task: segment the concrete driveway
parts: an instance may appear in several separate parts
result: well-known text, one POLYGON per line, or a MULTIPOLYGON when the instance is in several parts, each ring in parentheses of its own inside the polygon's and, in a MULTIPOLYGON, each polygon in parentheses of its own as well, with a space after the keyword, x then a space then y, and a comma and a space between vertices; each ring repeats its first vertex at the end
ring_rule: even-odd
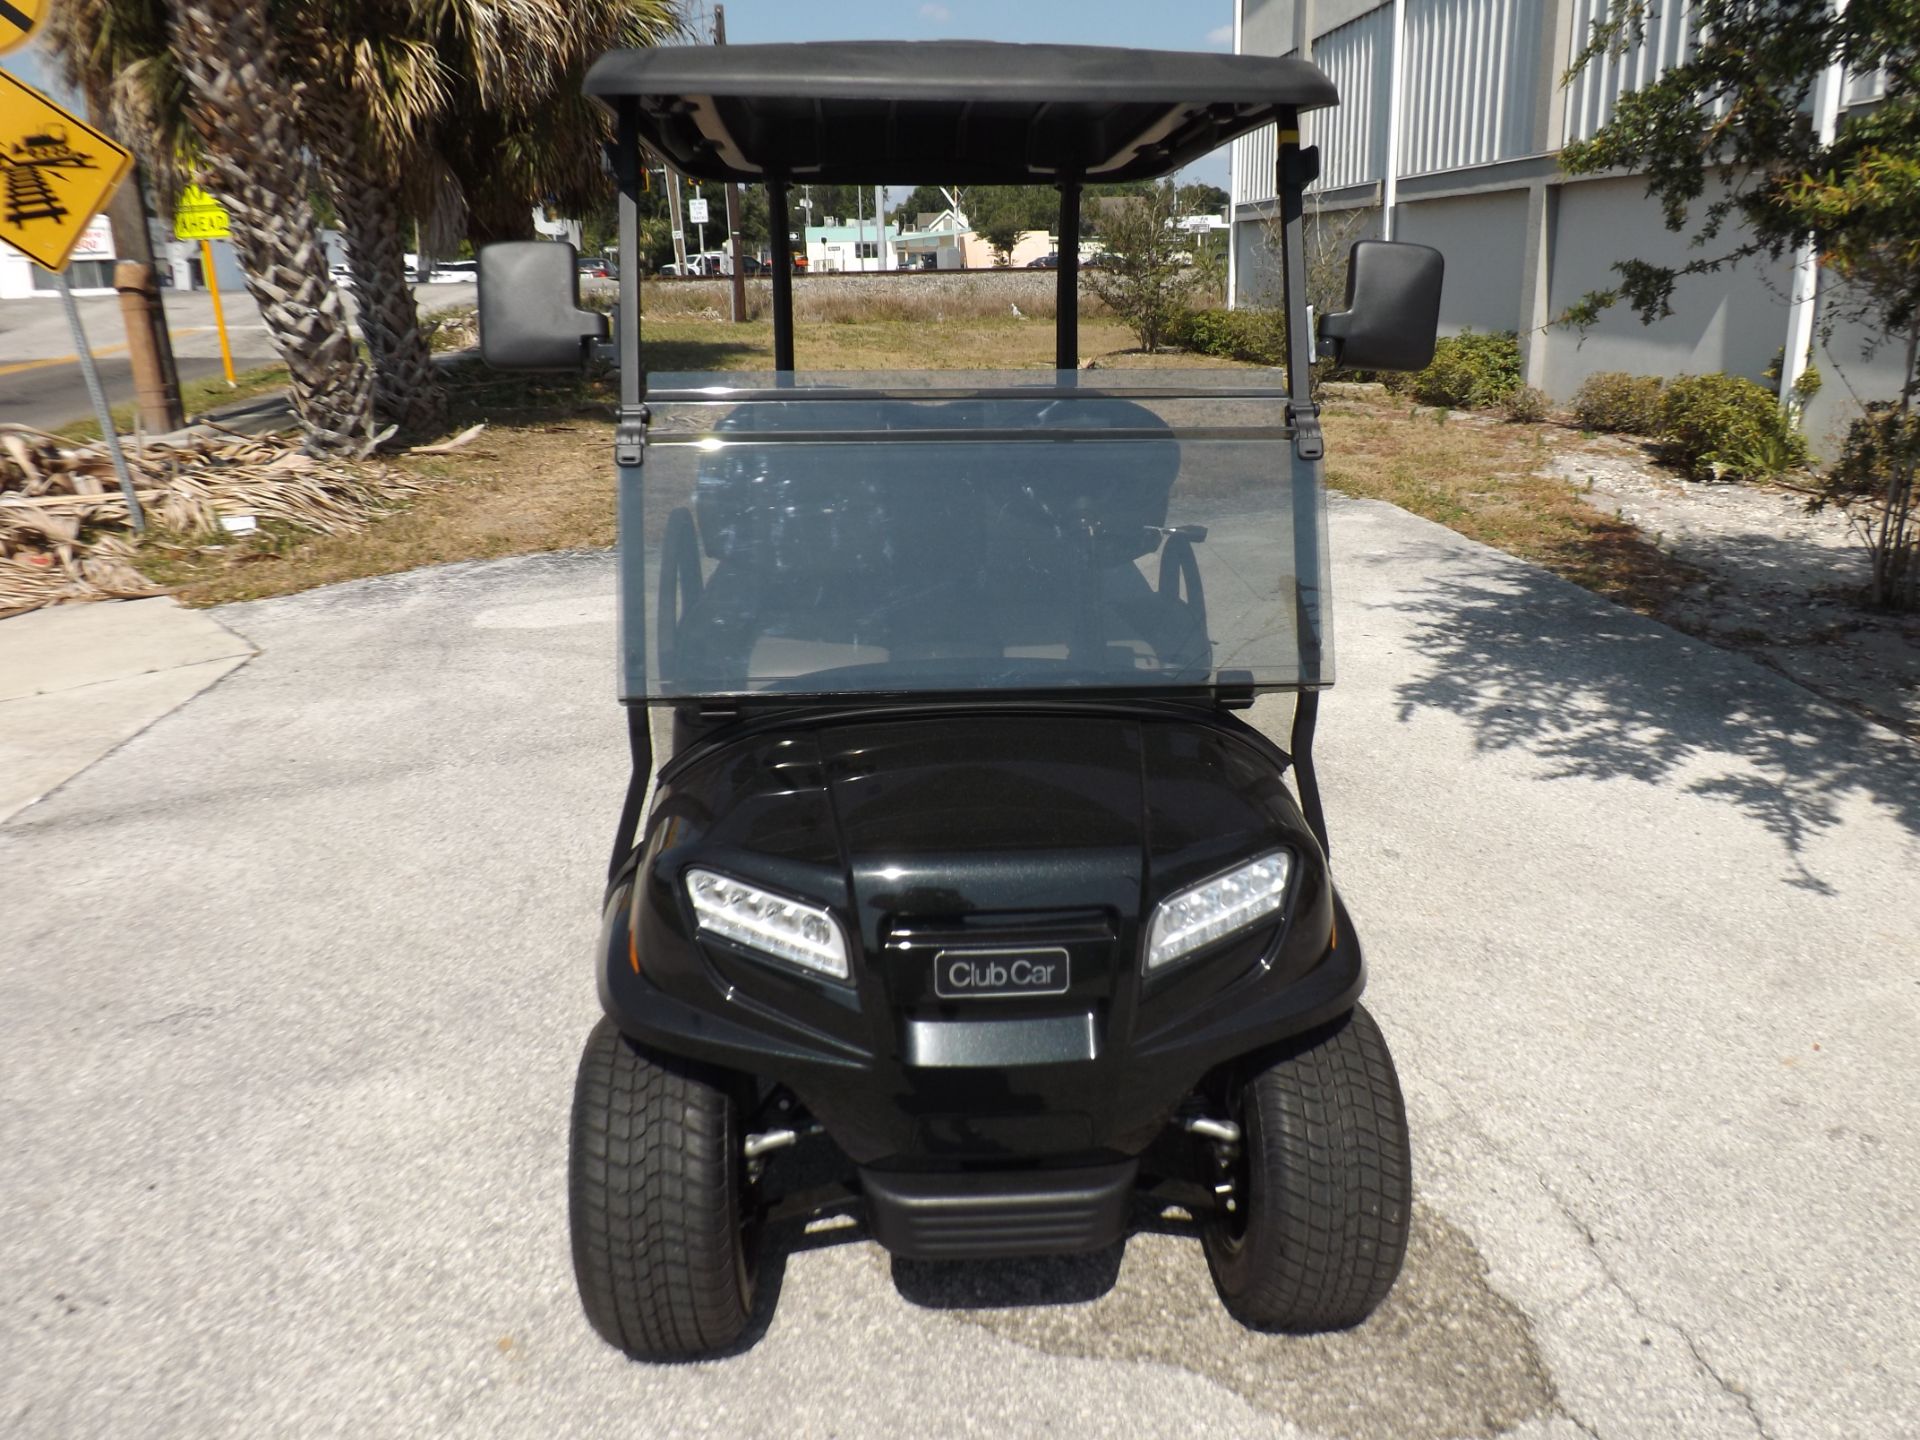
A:
POLYGON ((1408 1271, 1384 1311, 1356 1333, 1308 1340, 1250 1336, 1220 1315, 1190 1235, 1139 1234, 1118 1254, 1029 1266, 895 1266, 853 1229, 789 1237, 771 1327, 738 1359, 675 1369, 629 1365, 592 1338, 574 1301, 564 1224, 564 1126, 576 1054, 596 1011, 587 952, 622 772, 607 557, 580 554, 457 566, 219 611, 258 658, 0 828, 0 1431, 13 1436, 880 1435, 1867 1437, 1910 1435, 1920 1410, 1920 1142, 1915 1133, 1919 767, 1914 750, 1761 671, 1384 505, 1341 503, 1333 516, 1340 678, 1321 725, 1336 865, 1374 968, 1370 1000, 1396 1049, 1414 1120, 1419 1207, 1408 1271))

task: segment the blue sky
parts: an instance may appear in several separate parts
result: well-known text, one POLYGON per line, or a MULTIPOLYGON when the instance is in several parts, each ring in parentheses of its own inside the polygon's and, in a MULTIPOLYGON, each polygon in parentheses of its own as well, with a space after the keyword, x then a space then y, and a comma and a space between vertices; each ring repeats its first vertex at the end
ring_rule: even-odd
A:
MULTIPOLYGON (((966 0, 723 0, 730 43, 794 40, 960 38, 1034 42, 1114 44, 1145 48, 1228 51, 1231 47, 1232 0, 966 0)), ((37 61, 34 45, 0 59, 0 67, 48 90, 52 67, 37 61)), ((1228 173, 1224 149, 1190 167, 1181 178, 1225 186, 1228 173)), ((712 0, 702 0, 709 14, 712 0)))

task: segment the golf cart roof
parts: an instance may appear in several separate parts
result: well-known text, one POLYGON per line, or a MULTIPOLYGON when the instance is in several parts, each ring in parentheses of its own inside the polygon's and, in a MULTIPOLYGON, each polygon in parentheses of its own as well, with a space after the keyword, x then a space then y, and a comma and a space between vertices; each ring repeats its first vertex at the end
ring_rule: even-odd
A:
POLYGON ((615 108, 634 100, 640 138, 685 174, 699 180, 983 184, 1123 181, 1161 176, 1262 125, 1338 102, 1334 85, 1315 65, 1296 58, 972 41, 905 41, 660 47, 608 53, 588 71, 584 91, 615 108))

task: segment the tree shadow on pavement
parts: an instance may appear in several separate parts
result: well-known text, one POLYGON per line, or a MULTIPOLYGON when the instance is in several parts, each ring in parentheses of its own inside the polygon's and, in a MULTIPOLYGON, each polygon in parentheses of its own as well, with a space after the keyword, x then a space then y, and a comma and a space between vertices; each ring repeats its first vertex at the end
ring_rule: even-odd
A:
POLYGON ((1920 751, 1897 735, 1831 707, 1817 696, 1740 657, 1600 602, 1566 581, 1504 564, 1468 576, 1431 581, 1406 605, 1416 620, 1409 647, 1422 658, 1424 673, 1397 686, 1400 720, 1424 708, 1450 711, 1468 720, 1480 751, 1520 750, 1549 763, 1549 778, 1632 779, 1726 802, 1755 819, 1781 842, 1797 871, 1790 883, 1828 895, 1834 888, 1806 867, 1809 842, 1840 823, 1842 799, 1856 791, 1881 807, 1911 834, 1920 834, 1920 751))

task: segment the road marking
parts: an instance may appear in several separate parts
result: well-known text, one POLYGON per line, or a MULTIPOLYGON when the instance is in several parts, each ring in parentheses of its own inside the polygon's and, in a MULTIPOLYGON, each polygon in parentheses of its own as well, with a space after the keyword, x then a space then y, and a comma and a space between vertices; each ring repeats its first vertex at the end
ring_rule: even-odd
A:
MULTIPOLYGON (((0 366, 0 376, 6 376, 44 368, 78 363, 78 356, 71 354, 66 356, 42 358, 0 366)), ((123 352, 128 348, 126 342, 118 342, 92 348, 96 357, 123 352)), ((175 337, 203 333, 210 327, 184 327, 171 332, 175 337)))

